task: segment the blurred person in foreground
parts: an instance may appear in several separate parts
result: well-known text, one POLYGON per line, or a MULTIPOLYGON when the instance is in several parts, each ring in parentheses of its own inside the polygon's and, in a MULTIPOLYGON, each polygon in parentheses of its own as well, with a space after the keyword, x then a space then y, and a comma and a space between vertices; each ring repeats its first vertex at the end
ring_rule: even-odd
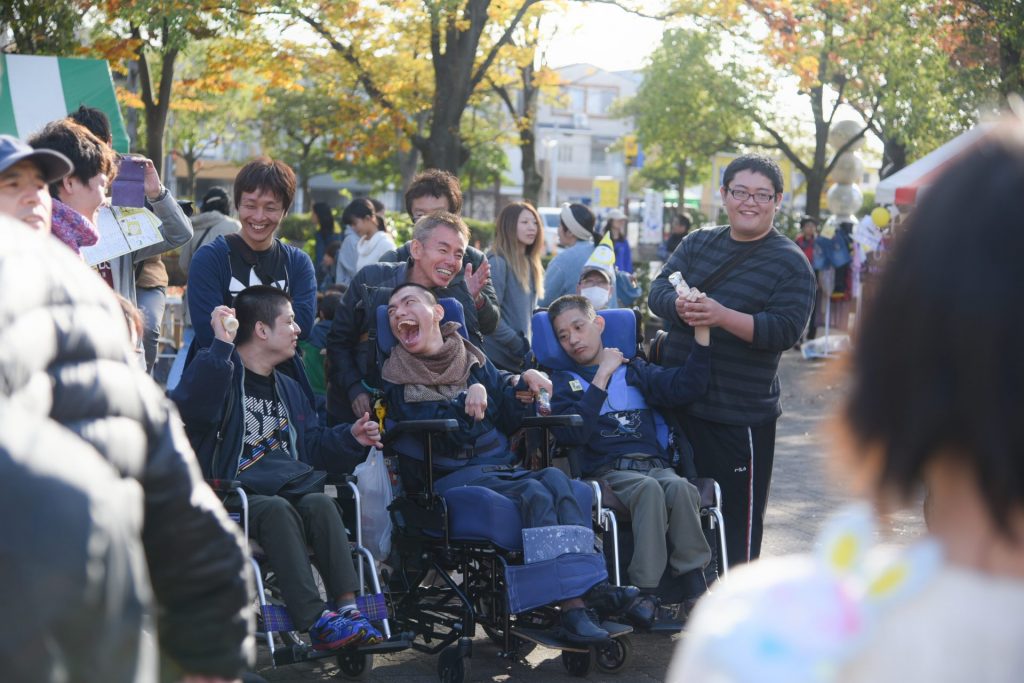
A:
POLYGON ((737 570, 723 586, 699 605, 666 679, 672 681, 1019 681, 1024 667, 1024 434, 1024 322, 1015 298, 1024 286, 1019 254, 1024 253, 1024 214, 1016 204, 1024 181, 1024 125, 1016 121, 1000 126, 951 165, 922 200, 890 257, 852 355, 852 389, 833 426, 847 476, 843 481, 871 503, 850 509, 824 528, 816 555, 774 558, 737 570), (915 501, 923 488, 929 492, 928 535, 909 548, 872 548, 871 518, 915 501), (965 225, 976 239, 963 239, 965 225))
POLYGON ((133 354, 124 316, 113 292, 61 243, 4 216, 0 221, 0 341, 0 477, 6 483, 0 504, 5 530, 0 536, 0 600, 5 618, 0 629, 0 676, 5 681, 156 681, 160 667, 166 680, 212 681, 235 680, 252 658, 252 588, 239 532, 201 477, 176 413, 160 389, 129 356, 133 354))

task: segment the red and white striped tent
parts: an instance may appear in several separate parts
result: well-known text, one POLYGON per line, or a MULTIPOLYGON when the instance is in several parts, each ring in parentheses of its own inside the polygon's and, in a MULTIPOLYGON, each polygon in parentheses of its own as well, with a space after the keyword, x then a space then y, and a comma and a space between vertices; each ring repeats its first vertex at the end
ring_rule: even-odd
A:
POLYGON ((987 131, 991 129, 992 124, 980 124, 946 143, 894 174, 880 181, 876 188, 875 203, 879 205, 913 205, 924 192, 950 163, 972 146, 987 131))

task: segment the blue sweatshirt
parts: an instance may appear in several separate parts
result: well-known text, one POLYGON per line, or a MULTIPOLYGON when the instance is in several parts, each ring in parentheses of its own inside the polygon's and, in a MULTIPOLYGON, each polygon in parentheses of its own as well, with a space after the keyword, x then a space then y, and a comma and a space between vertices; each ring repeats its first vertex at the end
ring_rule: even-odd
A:
POLYGON ((710 367, 710 348, 695 345, 685 364, 675 368, 664 368, 636 358, 618 368, 609 382, 609 389, 617 380, 638 390, 647 407, 616 407, 616 399, 609 400, 609 392, 590 383, 597 369, 579 367, 576 372, 588 382, 587 387, 568 371, 555 371, 552 375, 553 388, 551 404, 553 414, 579 414, 583 419, 582 426, 555 428, 553 432, 559 444, 585 447, 585 453, 582 459, 583 476, 592 476, 609 467, 620 457, 632 454, 641 454, 659 457, 671 461, 664 444, 660 443, 652 407, 667 409, 682 406, 700 397, 707 389, 710 367))

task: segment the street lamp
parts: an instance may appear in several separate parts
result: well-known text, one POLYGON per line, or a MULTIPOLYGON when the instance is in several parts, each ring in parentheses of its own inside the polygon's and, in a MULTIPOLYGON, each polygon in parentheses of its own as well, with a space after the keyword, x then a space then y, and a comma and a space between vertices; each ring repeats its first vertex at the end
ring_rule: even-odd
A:
POLYGON ((549 206, 556 207, 558 175, 558 160, 557 147, 559 142, 557 138, 548 138, 544 144, 548 148, 550 177, 549 182, 549 206))

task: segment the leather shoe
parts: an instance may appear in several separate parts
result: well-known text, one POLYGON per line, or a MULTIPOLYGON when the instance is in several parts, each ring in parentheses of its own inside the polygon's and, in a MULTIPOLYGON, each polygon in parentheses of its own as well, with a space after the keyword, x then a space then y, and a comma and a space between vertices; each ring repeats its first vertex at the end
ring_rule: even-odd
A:
POLYGON ((584 643, 600 643, 609 639, 610 635, 607 631, 595 624, 584 608, 574 608, 561 611, 561 634, 570 641, 584 643))
POLYGON ((630 603, 628 607, 623 613, 623 617, 633 625, 638 628, 645 629, 650 629, 654 624, 657 616, 659 603, 657 599, 653 596, 648 594, 643 594, 638 596, 630 603))
POLYGON ((641 594, 639 589, 633 586, 615 586, 607 582, 602 582, 591 589, 585 597, 587 607, 596 611, 604 618, 620 614, 630 606, 641 594))

